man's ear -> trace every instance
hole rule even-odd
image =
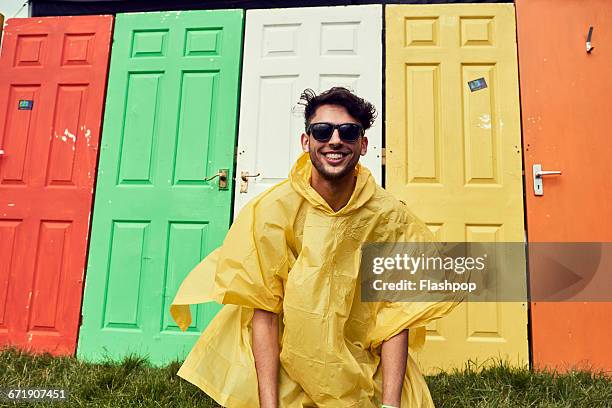
[[[362,138],[361,145],[361,153],[360,151],[361,156],[363,156],[367,153],[368,141],[367,137],[363,136]]]
[[[306,133],[302,133],[301,136],[301,142],[302,148],[304,152],[309,152],[309,138],[307,134]]]

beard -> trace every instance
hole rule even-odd
[[[311,150],[310,149],[309,154],[311,162],[322,178],[331,182],[340,180],[344,178],[348,175],[352,175],[361,155],[354,153],[351,158],[340,171],[332,172],[328,171],[326,167],[327,165],[321,160],[320,160],[315,151]]]

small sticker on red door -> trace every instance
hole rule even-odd
[[[32,110],[33,108],[33,100],[19,100],[18,110]]]

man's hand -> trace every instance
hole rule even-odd
[[[253,336],[253,350],[258,382],[260,408],[278,408],[278,382],[279,360],[278,327],[278,316],[273,313],[255,308],[252,322]]]
[[[405,376],[408,351],[408,330],[404,330],[395,336],[382,343],[381,358],[383,381],[383,387],[382,403],[389,406],[400,407],[403,382]]]

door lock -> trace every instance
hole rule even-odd
[[[248,189],[248,178],[252,178],[260,176],[260,175],[259,171],[258,173],[250,176],[248,171],[242,171],[241,174],[241,182],[240,193],[247,193]]]
[[[227,179],[228,173],[228,169],[219,169],[218,173],[210,177],[205,178],[204,181],[208,181],[212,180],[217,177],[219,177],[218,188],[220,190],[228,190],[228,184]]]
[[[543,181],[542,177],[550,175],[560,175],[563,173],[560,171],[543,171],[541,164],[533,164],[533,176],[534,194],[537,196],[543,196]]]

